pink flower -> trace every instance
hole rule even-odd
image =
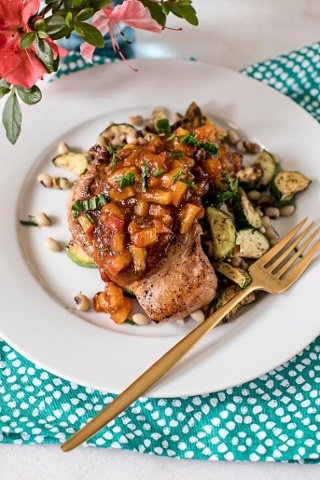
[[[47,71],[36,55],[34,46],[23,50],[20,46],[21,37],[26,33],[31,31],[28,22],[30,18],[38,12],[40,4],[39,0],[0,0],[0,76],[13,85],[18,85],[28,89],[32,87]],[[57,58],[59,51],[58,46],[48,37],[45,41],[49,44],[52,50],[54,58]]]
[[[162,27],[152,18],[149,10],[138,0],[125,0],[122,4],[117,6],[113,9],[108,6],[99,11],[93,16],[92,23],[101,33],[103,35],[109,32],[114,51],[120,55],[124,60],[124,57],[119,47],[116,37],[117,34],[121,32],[120,23],[139,29],[147,30],[155,33],[159,33],[162,31]],[[92,57],[95,47],[87,43],[83,43],[81,46],[81,53],[84,59],[88,61],[92,61]]]

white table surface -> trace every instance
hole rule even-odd
[[[251,63],[319,41],[320,0],[194,0],[200,20],[199,28],[184,26],[182,33],[167,30],[159,37],[141,31],[137,36],[139,44],[138,57],[186,57],[193,56],[201,60],[226,66],[237,70]],[[314,480],[319,478],[320,472],[318,465],[308,465],[252,463],[233,463],[167,459],[122,451],[88,448],[82,448],[67,454],[61,454],[57,446],[18,446],[0,445],[0,480],[74,480],[96,480],[103,479],[132,480],[193,479],[197,478],[227,480],[231,479],[260,480],[289,480],[293,479]],[[172,19],[169,26],[178,26],[179,22]]]

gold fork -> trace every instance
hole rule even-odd
[[[320,247],[320,239],[317,240],[303,258],[302,254],[319,234],[320,227],[316,228],[298,248],[301,242],[313,228],[314,222],[301,231],[307,220],[306,217],[285,236],[271,249],[252,265],[249,269],[252,279],[251,284],[244,289],[187,335],[144,372],[130,385],[110,404],[85,426],[60,446],[64,452],[69,451],[76,447],[96,433],[124,410],[151,387],[163,376],[204,336],[222,321],[227,314],[252,291],[261,290],[271,293],[280,293],[288,289],[301,275],[311,262],[314,256]]]

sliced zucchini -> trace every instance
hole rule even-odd
[[[257,259],[261,257],[265,253],[269,250],[270,246],[269,242],[266,236],[257,230],[251,229],[243,229],[237,232],[236,243],[240,248],[239,255],[242,257],[252,259]]]
[[[211,231],[212,240],[213,246],[213,252],[215,260],[223,260],[229,256],[232,252],[235,246],[236,238],[236,230],[234,222],[231,216],[214,207],[207,207],[207,216]]]
[[[92,258],[88,256],[88,255],[82,247],[78,244],[71,241],[67,246],[65,249],[68,256],[73,262],[80,266],[88,268],[97,268],[96,264],[93,262]]]
[[[230,264],[226,262],[218,262],[214,264],[214,269],[235,283],[242,288],[247,287],[252,281],[251,277],[248,272],[240,268],[234,267]]]
[[[240,184],[245,190],[249,190],[254,189],[257,187],[263,176],[263,171],[262,167],[258,164],[254,164],[241,170],[237,173],[237,176],[239,180]]]
[[[64,169],[68,170],[74,173],[79,176],[84,173],[87,168],[88,164],[88,160],[84,154],[75,152],[71,150],[67,152],[57,156],[52,160],[55,166]]]
[[[110,145],[115,148],[122,147],[128,143],[132,143],[130,137],[136,137],[137,131],[135,127],[131,125],[126,123],[122,123],[118,124],[112,123],[101,133],[98,139],[98,143],[104,143],[103,147],[104,146]]]
[[[272,179],[275,175],[278,169],[278,165],[273,155],[265,150],[263,150],[259,155],[254,164],[260,166],[263,172],[262,178],[260,180],[259,184],[260,188],[265,188],[270,183]]]
[[[217,311],[220,308],[232,299],[240,290],[238,286],[236,285],[230,285],[224,290],[223,291],[220,297],[217,301],[216,303],[216,307]],[[226,315],[225,320],[228,321],[236,312],[240,307],[251,303],[256,300],[256,294],[255,292],[251,292],[239,303]]]
[[[303,191],[309,187],[311,180],[306,177],[301,173],[296,171],[281,171],[274,177],[270,186],[270,190],[275,199],[278,204],[285,204],[292,203],[295,194]]]
[[[252,228],[259,229],[262,225],[262,219],[257,209],[255,208],[242,188],[239,188],[238,194],[233,198],[232,203],[236,224],[238,228]]]
[[[129,296],[131,297],[135,297],[135,295],[131,289],[127,286],[123,286],[122,288],[125,293]]]

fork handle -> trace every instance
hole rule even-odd
[[[123,411],[138,398],[142,395],[173,367],[197,342],[222,321],[225,316],[243,299],[251,292],[259,288],[252,283],[248,287],[241,291],[223,306],[183,338],[127,387],[121,394],[86,425],[60,446],[64,452],[69,451],[81,444],[97,432]]]

